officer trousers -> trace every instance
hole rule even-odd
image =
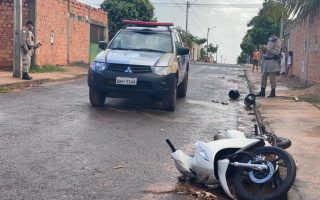
[[[267,80],[269,76],[271,87],[272,89],[276,89],[276,78],[277,72],[263,72],[261,82],[261,86],[262,88],[266,88],[267,86]]]
[[[22,48],[22,53],[21,51],[22,57],[22,73],[28,73],[29,69],[30,69],[31,61],[32,52],[29,50],[26,54]]]

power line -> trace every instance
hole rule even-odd
[[[191,16],[193,15],[190,15],[191,19],[194,23],[196,27],[197,27],[199,31],[203,33],[205,35],[207,34],[201,29],[203,28],[200,28],[196,22],[195,22],[193,17]]]
[[[261,6],[261,4],[205,4],[195,3],[191,3],[188,5],[195,7],[215,7],[220,8],[224,7],[231,8],[260,8]],[[170,3],[166,2],[168,3],[154,3],[152,4],[164,7],[170,7],[183,6],[186,4],[182,3]]]
[[[195,16],[201,24],[205,27],[206,27],[208,26],[204,24],[202,20],[200,20],[200,18],[195,14],[197,13],[193,12],[191,13],[195,15]]]

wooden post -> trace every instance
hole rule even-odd
[[[20,39],[22,23],[22,0],[14,0],[14,27],[13,38],[14,36],[13,45],[13,77],[20,77],[21,75],[22,66],[21,49]]]

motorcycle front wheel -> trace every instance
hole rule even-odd
[[[249,168],[239,167],[235,169],[234,174],[234,186],[236,194],[238,199],[255,200],[264,200],[281,199],[289,190],[292,186],[295,180],[296,174],[296,166],[294,160],[291,155],[284,150],[277,147],[263,147],[250,152],[254,154],[245,156],[240,162],[242,163],[263,164],[267,165],[269,169],[261,170],[257,170]]]

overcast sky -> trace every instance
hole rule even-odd
[[[189,30],[192,34],[202,38],[206,38],[208,28],[212,28],[209,35],[209,43],[217,44],[219,45],[218,56],[218,62],[221,62],[221,54],[222,56],[222,61],[228,63],[236,63],[237,58],[241,51],[240,44],[247,30],[247,22],[254,16],[256,16],[264,0],[188,0],[191,4],[189,11]],[[175,26],[179,26],[185,29],[186,25],[186,4],[187,0],[149,0],[153,3],[174,3],[169,6],[168,5],[154,4],[155,8],[155,15],[158,19],[159,22],[173,22]],[[104,0],[77,0],[79,1],[92,6],[99,8],[102,1]],[[224,6],[220,5],[210,6],[202,6],[192,5],[193,3],[198,4],[231,4],[231,6]],[[239,4],[255,4],[253,5],[239,6]],[[184,5],[179,5],[183,3]]]

